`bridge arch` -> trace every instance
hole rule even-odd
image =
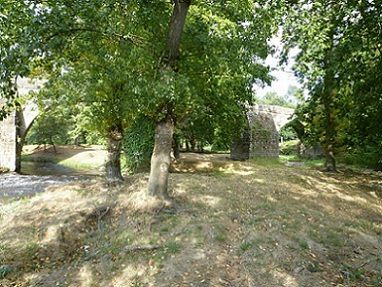
[[[287,108],[271,105],[255,105],[247,107],[247,127],[241,136],[232,143],[231,150],[231,158],[235,160],[243,160],[256,157],[279,157],[279,133],[281,128],[289,122],[295,110]]]

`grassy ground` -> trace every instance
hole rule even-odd
[[[382,175],[377,173],[344,171],[334,174],[323,173],[314,167],[306,166],[288,167],[277,161],[254,160],[249,162],[231,162],[222,155],[198,155],[186,155],[176,164],[170,177],[171,205],[147,197],[145,191],[148,174],[139,174],[128,177],[124,185],[117,187],[108,186],[99,180],[87,186],[77,183],[62,187],[51,187],[44,194],[4,203],[0,209],[0,286],[221,286],[382,286]]]

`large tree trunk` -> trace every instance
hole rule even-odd
[[[161,198],[168,198],[168,184],[169,170],[171,162],[171,158],[170,154],[171,152],[174,129],[174,125],[171,117],[167,117],[167,118],[157,123],[155,133],[155,137],[154,150],[151,159],[151,167],[150,172],[149,185],[148,189],[150,195],[157,196]]]
[[[172,103],[168,101],[163,104],[164,109],[161,112],[165,115],[164,119],[157,123],[155,135],[155,144],[152,157],[148,190],[150,195],[162,197],[167,197],[168,181],[170,162],[171,158],[170,156],[174,129],[173,112]],[[160,69],[163,71],[170,70],[178,72],[177,64],[180,53],[179,49],[181,37],[185,23],[191,0],[174,0],[173,10],[169,26],[169,30],[167,42],[167,47],[165,55],[162,60]]]
[[[108,155],[107,153],[106,170],[106,178],[108,181],[115,182],[123,181],[123,177],[121,173],[121,164],[120,159],[122,147],[122,141],[123,135],[121,130],[115,130],[108,133],[107,144],[108,144],[107,149]]]

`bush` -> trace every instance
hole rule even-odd
[[[297,155],[298,153],[298,140],[289,140],[291,141],[286,141],[281,144],[280,149],[280,154],[283,155]]]
[[[280,137],[282,137],[284,141],[289,141],[298,139],[297,133],[296,132],[292,126],[286,125],[280,129]]]
[[[155,127],[154,123],[144,116],[141,116],[136,119],[132,125],[125,133],[123,143],[123,148],[126,158],[126,164],[129,171],[133,173],[149,169],[151,156],[153,149],[154,145],[154,141]]]
[[[347,153],[344,158],[346,164],[357,165],[363,167],[372,168],[376,170],[382,170],[382,156],[378,146],[367,146],[360,148],[356,148]]]

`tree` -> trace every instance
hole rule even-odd
[[[232,125],[243,118],[242,103],[251,100],[251,87],[255,79],[267,79],[268,69],[257,61],[266,57],[269,51],[267,40],[277,27],[272,20],[274,10],[271,2],[263,1],[258,5],[251,1],[211,2],[195,2],[183,1],[147,3],[139,0],[125,2],[114,0],[79,1],[73,2],[59,1],[34,1],[32,5],[24,5],[18,13],[33,15],[14,27],[21,31],[29,31],[25,38],[29,48],[25,54],[27,73],[37,67],[43,67],[52,85],[60,82],[70,87],[74,94],[62,93],[57,102],[75,103],[80,101],[97,129],[109,138],[110,166],[117,167],[121,135],[137,115],[143,114],[156,121],[156,142],[149,188],[151,194],[166,197],[170,149],[175,126],[189,118],[201,108],[206,106],[207,116],[217,116],[219,124]],[[15,56],[5,55],[10,63],[21,56],[21,52]],[[111,173],[112,177],[121,178],[116,167]],[[23,44],[21,32],[16,45]],[[6,33],[12,33],[10,25]],[[12,7],[9,0],[7,6]]]
[[[311,94],[305,105],[304,111],[310,132],[320,141],[324,149],[327,160],[327,169],[336,170],[335,154],[340,147],[350,144],[349,137],[343,131],[348,127],[352,127],[347,130],[353,139],[360,139],[361,131],[355,128],[360,117],[359,110],[370,110],[374,123],[379,116],[380,107],[379,102],[380,92],[372,89],[365,93],[365,87],[362,83],[370,81],[366,74],[381,75],[381,70],[377,70],[381,62],[380,44],[377,39],[381,32],[379,28],[375,26],[375,22],[381,16],[382,3],[371,1],[358,2],[352,1],[317,1],[301,0],[294,3],[286,19],[284,30],[284,41],[287,47],[296,46],[300,49],[295,70]],[[374,138],[376,130],[371,128],[372,124],[367,124],[371,129],[367,131],[367,139]]]
[[[138,3],[123,3],[116,1],[69,2],[65,1],[36,1],[29,5],[19,5],[20,11],[13,12],[13,1],[6,1],[6,17],[30,15],[13,27],[9,25],[5,26],[5,39],[10,38],[15,39],[6,43],[9,50],[3,53],[3,58],[6,65],[3,71],[3,82],[10,81],[19,75],[30,75],[34,69],[44,69],[44,75],[49,81],[46,91],[40,95],[47,95],[49,99],[55,94],[55,104],[76,105],[80,102],[84,108],[82,112],[86,117],[91,118],[91,127],[107,138],[108,148],[108,160],[106,164],[106,173],[109,180],[122,180],[120,165],[121,144],[124,130],[131,122],[134,117],[137,108],[134,104],[134,98],[138,93],[137,82],[144,86],[144,78],[142,74],[152,66],[153,60],[145,51],[140,37],[132,35],[132,31],[138,34],[145,34],[145,28],[143,24],[144,14],[139,14],[130,21],[126,21],[126,14],[135,12],[141,8]],[[22,62],[19,68],[15,63]],[[26,35],[23,31],[29,31]],[[9,93],[6,97],[11,98]]]
[[[154,90],[159,91],[166,91],[166,96],[152,97],[157,109],[152,109],[161,116],[157,122],[155,142],[149,184],[149,190],[150,194],[167,197],[167,184],[172,138],[175,125],[190,119],[195,112],[200,110],[204,112],[203,116],[216,117],[218,122],[227,126],[240,122],[244,125],[244,115],[242,103],[251,101],[251,86],[255,79],[266,79],[268,74],[268,69],[257,62],[258,58],[265,58],[268,53],[267,40],[274,31],[276,25],[267,18],[273,13],[271,7],[265,3],[261,7],[250,1],[232,1],[228,3],[218,2],[214,3],[196,2],[191,5],[188,1],[174,1],[173,8],[173,14],[170,23],[168,42],[165,54],[165,61],[161,60],[160,81]],[[179,40],[183,30],[182,46]]]
[[[164,101],[162,108],[163,118],[156,123],[154,148],[151,160],[150,176],[149,179],[148,188],[149,194],[161,197],[166,197],[167,195],[168,177],[171,160],[170,156],[172,145],[174,129],[173,106],[170,101]],[[168,82],[172,80],[173,73],[177,73],[178,65],[178,60],[180,56],[180,42],[191,0],[179,1],[174,1],[173,10],[170,23],[166,50],[160,64],[160,75],[163,81]]]

